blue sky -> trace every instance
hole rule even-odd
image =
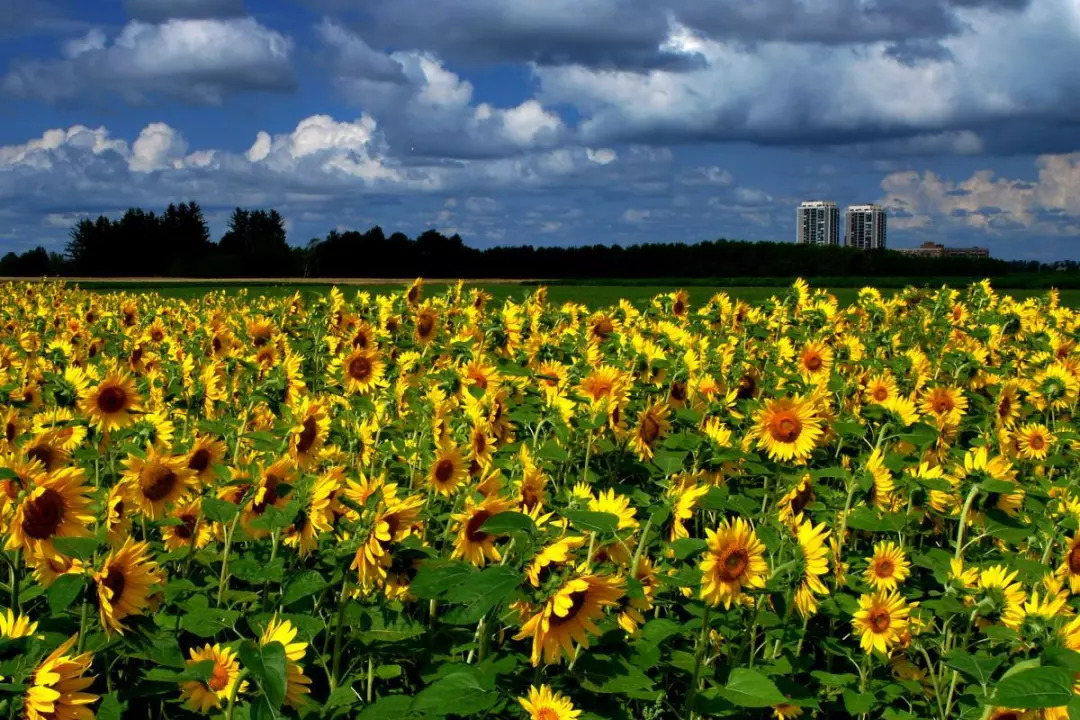
[[[217,235],[233,207],[276,207],[288,218],[291,242],[303,243],[334,228],[459,232],[472,246],[729,239],[792,241],[796,203],[804,199],[883,203],[890,210],[889,245],[903,248],[931,239],[958,245],[985,244],[999,257],[1053,260],[1080,252],[1080,3],[1073,0],[454,0],[0,0],[0,250],[62,249],[69,227],[81,217],[194,199],[202,204]]]

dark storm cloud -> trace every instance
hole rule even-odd
[[[242,16],[244,12],[244,0],[124,0],[125,11],[133,19],[158,22],[173,18],[217,18]]]

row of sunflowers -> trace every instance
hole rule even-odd
[[[868,287],[849,308],[803,282],[754,307],[720,293],[695,305],[684,291],[598,310],[549,303],[542,287],[518,303],[458,284],[436,290],[417,281],[399,294],[270,298],[215,292],[191,301],[150,294],[92,293],[61,284],[23,283],[0,287],[0,556],[0,716],[47,720],[134,718],[527,718],[545,720],[846,717],[1023,720],[1080,718],[1080,535],[1077,314],[1054,294],[1020,303],[982,283],[960,290],[907,289],[888,297]]]

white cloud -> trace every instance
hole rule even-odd
[[[589,160],[600,165],[606,165],[617,160],[617,154],[615,150],[608,148],[602,148],[598,149],[586,148],[586,153]]]
[[[144,173],[169,168],[181,168],[184,164],[183,157],[187,149],[187,144],[182,135],[165,123],[156,122],[144,127],[133,144],[129,167],[132,171]]]
[[[15,61],[0,81],[0,90],[17,96],[57,102],[104,90],[117,93],[130,102],[142,102],[159,94],[207,104],[220,104],[228,92],[250,90],[290,90],[297,82],[291,64],[293,44],[289,38],[260,24],[252,18],[224,19],[171,19],[159,24],[131,21],[109,42],[100,29],[91,30],[84,38],[64,43],[64,59]]]
[[[651,211],[647,209],[640,209],[628,208],[623,213],[620,218],[623,223],[636,224],[643,222],[651,216]]]

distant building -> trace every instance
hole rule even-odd
[[[967,247],[947,247],[939,243],[925,242],[917,248],[911,248],[899,249],[902,253],[915,256],[941,258],[946,257],[990,257],[989,249],[977,246]]]
[[[861,249],[884,249],[886,245],[886,212],[881,206],[870,204],[865,205],[852,205],[847,208],[845,214],[845,246]]]
[[[839,244],[839,213],[836,203],[822,201],[802,202],[797,211],[797,244],[828,245],[835,246]]]

